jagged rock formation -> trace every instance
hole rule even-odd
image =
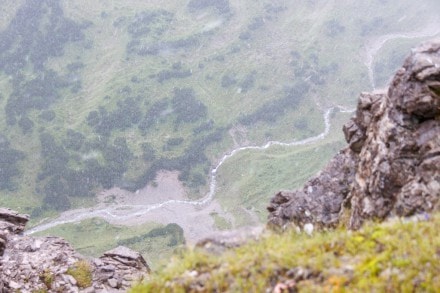
[[[269,224],[279,228],[291,222],[303,228],[306,223],[326,227],[333,226],[339,222],[344,206],[350,207],[349,228],[358,229],[366,219],[384,219],[390,216],[409,216],[416,213],[439,209],[440,187],[440,39],[422,45],[413,51],[405,61],[403,67],[398,70],[387,92],[363,93],[360,97],[355,115],[343,128],[348,147],[339,152],[322,172],[308,181],[302,190],[291,192],[281,191],[273,197],[268,208],[269,212]]]
[[[332,226],[338,222],[341,207],[350,190],[350,186],[353,181],[357,159],[351,151],[346,149],[342,151],[333,158],[326,168],[315,177],[311,179],[307,182],[302,190],[294,192],[282,191],[276,194],[272,199],[268,209],[270,213],[269,218],[269,223],[276,227],[282,227],[287,223],[292,221],[296,224],[302,227],[306,224],[311,223],[327,226]]]
[[[136,282],[141,280],[148,276],[150,270],[148,265],[140,254],[125,247],[119,247],[105,253],[99,258],[87,260],[73,249],[64,239],[57,237],[32,237],[20,235],[28,220],[29,216],[20,214],[8,209],[0,209],[0,292],[32,292],[40,290],[48,292],[124,292]]]
[[[11,233],[16,234],[23,232],[25,226],[29,219],[29,215],[22,215],[15,212],[9,209],[0,208],[0,256],[2,256],[6,247],[7,235]]]

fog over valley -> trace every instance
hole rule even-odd
[[[426,40],[440,36],[440,3],[436,0],[308,1],[284,0],[187,0],[183,1],[97,0],[1,0],[0,12],[0,205],[31,215],[26,235],[54,235],[64,237],[82,254],[96,256],[107,250],[123,245],[139,251],[154,269],[184,243],[193,243],[215,232],[247,227],[262,227],[266,222],[269,199],[280,190],[297,188],[324,166],[345,143],[341,127],[352,116],[361,92],[384,90],[414,46]]]

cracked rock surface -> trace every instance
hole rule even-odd
[[[439,209],[440,187],[440,40],[435,40],[424,44],[413,50],[395,76],[387,92],[361,93],[355,115],[343,128],[348,146],[337,154],[330,162],[325,169],[308,181],[301,190],[279,192],[272,198],[269,207],[269,225],[276,227],[283,227],[290,223],[303,227],[306,223],[324,227],[331,227],[339,223],[344,205],[350,208],[349,228],[358,229],[366,219],[384,219],[390,216],[409,216],[423,212],[428,212]]]
[[[21,233],[24,229],[29,217],[15,212],[9,209],[0,208],[0,292],[34,292],[40,290],[48,292],[125,292],[135,283],[148,277],[150,269],[143,257],[138,253],[122,246],[107,252],[99,258],[88,259],[76,252],[67,241],[58,237],[37,237],[23,236]],[[71,271],[81,262],[89,280],[85,282]]]

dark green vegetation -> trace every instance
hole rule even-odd
[[[166,236],[170,236],[170,240],[167,244],[168,247],[172,247],[178,245],[184,244],[185,242],[182,228],[176,224],[172,223],[173,224],[169,224],[162,228],[155,228],[147,233],[123,240],[118,241],[118,244],[126,246],[135,244],[137,243],[146,241],[149,238],[154,238]]]
[[[8,125],[14,125],[18,122],[24,133],[30,132],[34,124],[27,114],[33,109],[48,109],[56,100],[60,99],[60,90],[77,85],[67,76],[62,76],[58,73],[45,66],[50,58],[64,55],[64,48],[68,43],[77,42],[84,40],[83,30],[87,27],[87,24],[81,24],[66,18],[59,2],[54,0],[38,1],[30,1],[25,2],[7,28],[1,32],[0,39],[0,69],[12,79],[12,91],[8,98],[5,110]],[[69,69],[74,73],[77,67],[70,65]]]
[[[0,189],[14,190],[16,187],[16,183],[13,182],[13,177],[20,174],[17,164],[19,161],[23,159],[24,155],[23,153],[10,147],[10,143],[7,138],[0,134],[0,151],[1,155],[0,160]]]
[[[201,197],[208,188],[210,171],[221,155],[233,148],[235,144],[264,144],[268,139],[286,141],[314,136],[323,130],[322,111],[335,104],[354,105],[358,91],[370,89],[367,70],[363,64],[363,49],[366,41],[388,33],[411,30],[423,24],[424,7],[418,3],[403,1],[397,6],[389,1],[376,0],[369,3],[340,2],[332,4],[322,0],[297,3],[286,1],[223,1],[203,0],[173,1],[115,1],[5,0],[2,6],[0,24],[0,138],[0,204],[31,214],[36,220],[60,211],[86,204],[93,204],[96,192],[116,186],[135,191],[152,182],[160,170],[177,171],[191,198]],[[237,161],[243,176],[223,176],[222,181],[231,198],[248,198],[252,193],[264,201],[275,187],[259,184],[254,191],[248,186],[252,181],[244,169],[245,164]],[[313,174],[319,164],[312,167],[295,152],[289,157],[274,164],[249,154],[249,161],[257,159],[259,169],[287,170],[286,179],[299,173],[288,168],[285,162],[300,162],[304,174]],[[320,151],[316,153],[306,150],[304,154],[313,154],[313,162],[326,162],[339,142],[332,139],[317,147]],[[261,172],[259,182],[273,182],[274,172]],[[398,22],[404,11],[415,11],[403,22]],[[248,208],[256,208],[255,199],[248,199]],[[264,219],[264,206],[260,203],[257,208]],[[294,180],[279,182],[287,188]],[[394,65],[384,65],[386,73]]]
[[[293,292],[436,292],[440,286],[440,257],[439,253],[440,239],[438,232],[440,228],[440,217],[436,215],[424,222],[401,222],[397,219],[384,224],[371,224],[356,232],[348,232],[344,230],[316,233],[312,237],[292,231],[281,235],[269,234],[261,240],[227,252],[220,256],[209,255],[201,251],[191,250],[176,258],[166,267],[155,274],[146,284],[134,287],[131,292],[269,292],[280,283]]]

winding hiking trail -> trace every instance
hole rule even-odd
[[[170,199],[158,203],[150,204],[109,204],[105,207],[91,208],[84,208],[67,211],[60,214],[58,218],[34,227],[25,232],[28,235],[46,230],[63,224],[79,222],[83,220],[98,217],[103,219],[113,224],[120,224],[127,225],[140,222],[135,220],[142,217],[142,222],[151,221],[158,222],[166,224],[172,222],[181,225],[185,232],[187,240],[194,241],[213,232],[213,221],[208,213],[222,209],[214,200],[217,184],[217,174],[220,167],[228,160],[239,153],[248,150],[265,150],[273,146],[278,146],[291,147],[312,144],[324,139],[329,133],[331,126],[330,115],[336,108],[343,112],[353,112],[353,109],[348,109],[342,106],[336,106],[327,109],[323,112],[324,130],[318,135],[297,141],[288,142],[270,141],[262,146],[253,146],[239,147],[224,155],[210,173],[210,179],[209,190],[203,198],[196,200]],[[435,24],[427,27],[422,31],[407,33],[386,34],[370,41],[365,46],[367,54],[365,64],[368,68],[370,80],[373,88],[375,88],[373,66],[375,56],[385,44],[388,40],[403,38],[418,38],[434,36],[440,33],[440,25]],[[197,227],[194,227],[194,223],[197,223]]]

